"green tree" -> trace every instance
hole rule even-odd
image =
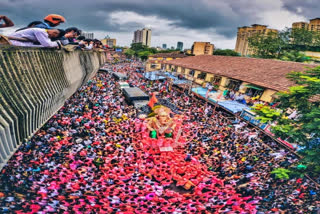
[[[273,126],[271,130],[275,135],[290,142],[294,142],[306,147],[306,150],[301,154],[305,157],[302,162],[306,162],[310,170],[315,170],[315,167],[320,165],[320,149],[318,144],[312,143],[320,138],[320,101],[319,97],[320,91],[320,66],[314,68],[310,68],[303,72],[293,72],[288,75],[288,78],[293,81],[296,85],[289,88],[289,91],[279,92],[277,102],[279,102],[278,109],[274,109],[268,106],[257,105],[252,108],[258,114],[257,118],[264,122],[273,122],[277,125]],[[287,113],[289,109],[296,112],[296,117],[293,116],[290,111],[291,116]],[[316,168],[320,171],[320,167]]]
[[[282,58],[281,56],[281,60],[287,61],[302,62],[306,62],[311,60],[310,57],[308,57],[304,54],[298,51],[292,50],[290,51],[286,51],[284,52]]]
[[[213,54],[214,55],[230,56],[239,56],[241,55],[233,50],[229,49],[216,49]]]
[[[167,49],[169,50],[163,50],[157,51],[157,49],[152,47],[147,47],[149,46],[142,45],[142,43],[133,43],[132,45],[131,43],[131,48],[126,51],[125,53],[127,57],[132,57],[133,55],[138,57],[144,60],[148,59],[148,55],[149,56],[153,54],[160,53],[166,53],[177,52],[181,52],[178,50],[173,50]]]
[[[278,33],[272,32],[265,34],[258,33],[248,38],[249,47],[253,50],[254,54],[252,54],[256,57],[263,58],[279,58],[282,56],[283,52],[288,45],[287,36],[288,32],[287,31],[283,31]]]
[[[126,49],[124,53],[128,58],[132,58],[135,54],[135,51],[131,49],[127,49],[127,51]]]
[[[135,51],[135,52],[142,51],[143,51],[148,48],[146,45],[142,45],[142,43],[132,43],[131,45],[131,49]]]
[[[283,180],[285,180],[289,179],[289,176],[290,170],[282,168],[278,168],[274,169],[271,173],[271,174],[275,174],[275,178]]]
[[[138,57],[142,59],[143,60],[147,60],[150,55],[152,55],[152,52],[148,51],[142,51],[138,52]]]
[[[313,38],[314,32],[306,29],[292,29],[290,37],[291,39],[291,43],[292,45],[307,46],[311,46],[313,43]]]

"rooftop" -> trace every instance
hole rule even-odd
[[[149,56],[152,57],[158,57],[156,58],[160,57],[159,58],[161,57],[166,58],[164,57],[177,58],[182,58],[187,57],[187,56],[181,53],[173,52],[169,53],[160,53]]]
[[[311,21],[316,20],[320,20],[320,17],[315,18],[309,20]]]
[[[308,22],[301,21],[299,22],[294,22],[291,24],[298,24],[303,23],[304,24],[308,24]]]
[[[251,26],[253,27],[258,26],[267,27],[267,25],[257,24],[252,24]]]
[[[201,55],[197,56],[188,57],[181,59],[177,59],[165,62],[166,64],[179,66],[209,73],[243,81],[266,88],[272,89],[277,91],[286,90],[295,84],[286,78],[286,74],[292,71],[301,71],[305,70],[309,67],[315,67],[314,65],[292,62],[281,61],[268,59],[263,59],[240,57],[219,56],[211,55]]]

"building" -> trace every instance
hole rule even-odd
[[[83,36],[87,39],[94,39],[94,33],[81,32],[82,37]]]
[[[214,45],[209,42],[194,42],[194,43],[191,49],[191,53],[196,56],[199,55],[212,55],[214,50]]]
[[[165,53],[160,53],[152,55],[149,56],[147,61],[146,64],[146,72],[148,72],[162,69],[161,65],[164,61],[168,61],[176,59],[180,59],[188,56],[181,54],[178,50],[177,52]]]
[[[177,42],[177,49],[181,51],[183,50],[183,42],[179,42],[181,41]]]
[[[142,30],[138,30],[134,32],[134,38],[132,42],[133,43],[142,43],[140,44],[145,45],[149,47],[151,46],[151,29],[143,28]]]
[[[236,45],[235,50],[237,52],[243,56],[252,55],[253,53],[249,46],[248,39],[249,38],[254,35],[257,34],[262,34],[267,35],[269,32],[278,33],[278,30],[274,29],[268,29],[266,25],[262,25],[254,24],[250,27],[246,26],[238,28]]]
[[[183,74],[190,77],[190,80],[194,80],[195,83],[202,85],[208,82],[217,86],[222,92],[226,89],[231,89],[243,93],[250,98],[250,95],[259,96],[261,101],[272,102],[276,92],[281,91],[285,91],[295,83],[286,78],[287,74],[293,71],[302,71],[307,69],[307,67],[315,67],[312,65],[308,65],[301,63],[282,61],[267,59],[263,59],[240,57],[219,56],[213,55],[201,55],[199,56],[192,56],[181,59],[177,59],[169,61],[162,62],[162,67],[165,67],[165,71],[172,71]]]
[[[192,54],[191,49],[185,49],[184,52],[186,54],[191,55]]]
[[[162,44],[162,49],[167,49],[167,44]]]
[[[319,32],[320,30],[320,18],[314,18],[309,21],[309,23],[307,22],[294,22],[292,25],[292,29],[306,29],[310,31],[315,31]]]
[[[315,31],[319,32],[320,30],[320,18],[313,18],[315,19],[311,19],[309,24],[308,29],[310,31]]]
[[[292,25],[292,29],[308,29],[309,23],[307,22],[294,22]]]
[[[116,39],[113,39],[109,37],[107,37],[101,40],[101,41],[103,45],[107,45],[108,47],[112,48],[116,46]]]

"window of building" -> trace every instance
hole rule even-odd
[[[260,96],[262,95],[264,91],[263,88],[258,87],[253,85],[248,85],[246,86],[247,88],[245,94],[248,96],[253,97]]]
[[[228,85],[226,87],[232,90],[238,91],[241,85],[242,81],[231,79],[230,78]]]
[[[157,67],[157,64],[151,64],[151,66],[150,67],[154,69],[155,68]]]
[[[220,85],[220,84],[222,77],[220,76],[215,76],[211,78],[211,83],[214,85]]]
[[[189,73],[189,75],[194,76],[195,72],[194,70],[190,70]]]
[[[198,74],[198,79],[200,79],[204,80],[206,77],[206,73],[202,72],[203,73]]]

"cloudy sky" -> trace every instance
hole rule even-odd
[[[197,0],[91,0],[87,1],[77,0],[0,0],[0,14],[9,16],[16,24],[15,28],[7,29],[0,31],[0,33],[7,34],[19,27],[23,27],[32,21],[40,20],[48,14],[53,13],[60,14],[66,17],[67,22],[60,27],[65,28],[72,26],[76,26],[87,32],[94,32],[96,38],[101,39],[108,35],[113,38],[117,38],[117,45],[130,45],[133,38],[133,31],[140,28],[149,27],[152,29],[152,40],[151,45],[155,47],[166,43],[168,47],[175,46],[179,40],[184,43],[184,48],[190,48],[194,41],[207,41],[212,43],[219,48],[228,48],[233,49],[235,45],[237,27],[256,23],[268,25],[271,28],[282,29],[286,27],[290,27],[292,22],[299,21],[306,21],[311,18],[320,17],[320,5],[317,0]]]

